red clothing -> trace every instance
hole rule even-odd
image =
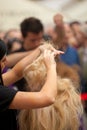
[[[82,95],[81,93],[81,100],[87,100],[87,93],[83,93]]]

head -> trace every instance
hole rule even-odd
[[[24,48],[27,50],[34,49],[40,45],[41,43],[41,41],[43,37],[43,25],[39,19],[33,17],[29,17],[29,18],[24,19],[24,21],[22,21],[22,23],[20,25],[21,30],[23,38],[24,44]]]
[[[64,47],[67,43],[67,40],[65,36],[65,34],[64,27],[60,27],[54,26],[54,28],[52,28],[48,31],[51,33],[49,33],[51,37],[51,39],[55,48],[58,49],[63,49],[63,45]]]
[[[81,23],[78,21],[72,21],[70,24],[70,26],[72,29],[74,33],[75,34],[79,32]]]
[[[87,47],[87,25],[85,24],[81,24],[78,32],[76,35],[76,36],[78,43],[79,47]]]
[[[11,29],[9,30],[5,33],[4,38],[5,43],[6,43],[10,40],[15,38],[16,40],[16,38],[20,40],[22,40],[22,36],[20,30],[16,29]]]
[[[56,100],[54,104],[48,107],[38,109],[26,110],[21,111],[21,112],[19,115],[19,121],[20,129],[23,130],[58,130],[66,130],[64,129],[76,130],[78,129],[79,123],[78,115],[80,116],[82,108],[80,99],[79,95],[76,91],[74,84],[73,85],[74,79],[73,82],[72,82],[69,75],[67,77],[66,73],[68,73],[68,70],[66,70],[66,67],[64,72],[62,71],[63,76],[60,75],[58,70],[62,70],[62,67],[64,71],[64,66],[60,65],[59,64],[57,72],[58,76],[58,80],[57,87],[58,85],[57,94]],[[41,54],[34,62],[25,68],[24,72],[24,76],[28,83],[30,83],[27,85],[31,88],[27,88],[27,90],[36,91],[40,91],[40,90],[44,84],[47,76],[47,71],[45,65],[43,61],[43,54]],[[71,73],[70,70],[69,73]],[[61,66],[61,69],[60,68]]]
[[[87,47],[87,24],[82,24],[80,27],[80,34],[83,42],[83,46],[86,47]]]
[[[2,80],[2,78],[1,73],[4,68],[6,64],[6,52],[7,52],[5,43],[3,42],[5,41],[0,40],[0,82],[3,83]]]
[[[87,24],[84,24],[80,26],[80,30],[84,36],[85,37],[87,38]]]
[[[0,31],[0,39],[2,39],[3,41],[5,34],[5,32],[1,30]]]
[[[22,46],[22,41],[16,38],[12,38],[14,39],[9,39],[7,43],[7,53],[9,54],[21,48]]]
[[[73,32],[69,24],[67,23],[65,23],[64,26],[66,36],[68,39],[73,37],[73,35],[74,37]]]
[[[63,24],[63,18],[62,14],[61,14],[57,13],[59,14],[54,15],[53,19],[55,24],[57,24],[55,25],[61,27]]]
[[[68,42],[71,46],[76,47],[78,46],[78,42],[75,36],[74,35],[73,31],[72,30],[72,29],[68,23],[64,23],[65,34]]]

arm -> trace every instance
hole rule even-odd
[[[10,105],[10,108],[13,109],[22,109],[37,108],[47,106],[52,104],[53,103],[54,103],[57,93],[57,76],[56,69],[56,65],[54,61],[53,55],[48,53],[46,53],[45,56],[45,61],[47,69],[47,78],[45,83],[42,88],[40,92],[17,92],[17,93],[12,102]]]
[[[33,53],[31,53],[27,56],[18,62],[11,70],[6,73],[3,74],[3,81],[5,86],[7,86],[14,83],[15,82],[19,80],[23,77],[23,72],[26,66],[32,63],[40,54],[43,50],[44,50],[46,49],[41,50],[42,46],[41,48],[39,47],[33,51],[31,52]],[[54,55],[60,54],[64,54],[63,53],[62,51],[58,51],[54,49],[53,50],[53,46],[51,51],[55,52],[54,53]],[[43,47],[44,49],[44,46]]]
[[[7,56],[7,67],[12,67],[20,60],[26,56],[32,53],[32,51],[29,51],[25,52],[18,52],[8,55]]]
[[[5,87],[6,86],[7,86],[19,80],[23,77],[23,71],[27,65],[30,65],[28,64],[32,63],[32,61],[36,59],[40,54],[40,49],[39,48],[35,49],[34,51],[31,51],[33,52],[18,62],[11,70],[7,72],[2,75]]]

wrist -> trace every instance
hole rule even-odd
[[[47,71],[51,71],[52,69],[52,71],[56,70],[56,64],[52,64],[51,66],[47,67]]]
[[[40,47],[36,48],[36,50],[38,53],[39,56],[41,53],[40,49],[38,48]]]
[[[44,50],[44,48],[41,44],[38,48],[41,54]]]
[[[43,50],[47,50],[45,49],[50,50],[51,49],[51,45],[49,44],[43,43],[45,44],[40,45],[39,48],[41,53],[45,51]]]

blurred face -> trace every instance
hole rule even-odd
[[[5,35],[5,32],[0,32],[0,39],[3,39]]]
[[[17,38],[21,40],[22,38],[21,32],[18,30],[12,30],[9,34],[10,39],[15,38]]]
[[[51,28],[47,31],[49,31],[48,34],[52,39],[53,43],[54,42],[58,39],[58,35],[56,31],[55,32],[54,28]]]
[[[72,38],[73,37],[73,33],[69,25],[67,24],[64,25],[66,37],[68,38]]]
[[[7,62],[6,58],[6,54],[1,60],[0,62],[1,66],[2,71],[5,67]]]
[[[74,33],[78,33],[80,30],[80,25],[78,24],[74,24],[73,23],[72,28],[74,32]]]
[[[77,34],[77,36],[79,43],[81,43],[82,46],[87,47],[87,36],[83,35],[85,34],[81,32],[80,31],[78,36]]]
[[[27,51],[28,50],[34,49],[40,45],[43,37],[43,32],[41,32],[37,34],[30,32],[28,33],[27,34],[27,35],[24,39],[24,47]]]
[[[63,23],[63,16],[61,15],[58,15],[54,16],[54,23],[59,26],[61,26]]]
[[[76,33],[76,37],[78,41],[79,44],[83,44],[85,39],[84,34],[83,33],[79,31],[80,32]]]
[[[22,45],[19,43],[15,41],[12,46],[11,51],[12,52],[17,50],[21,48]]]

